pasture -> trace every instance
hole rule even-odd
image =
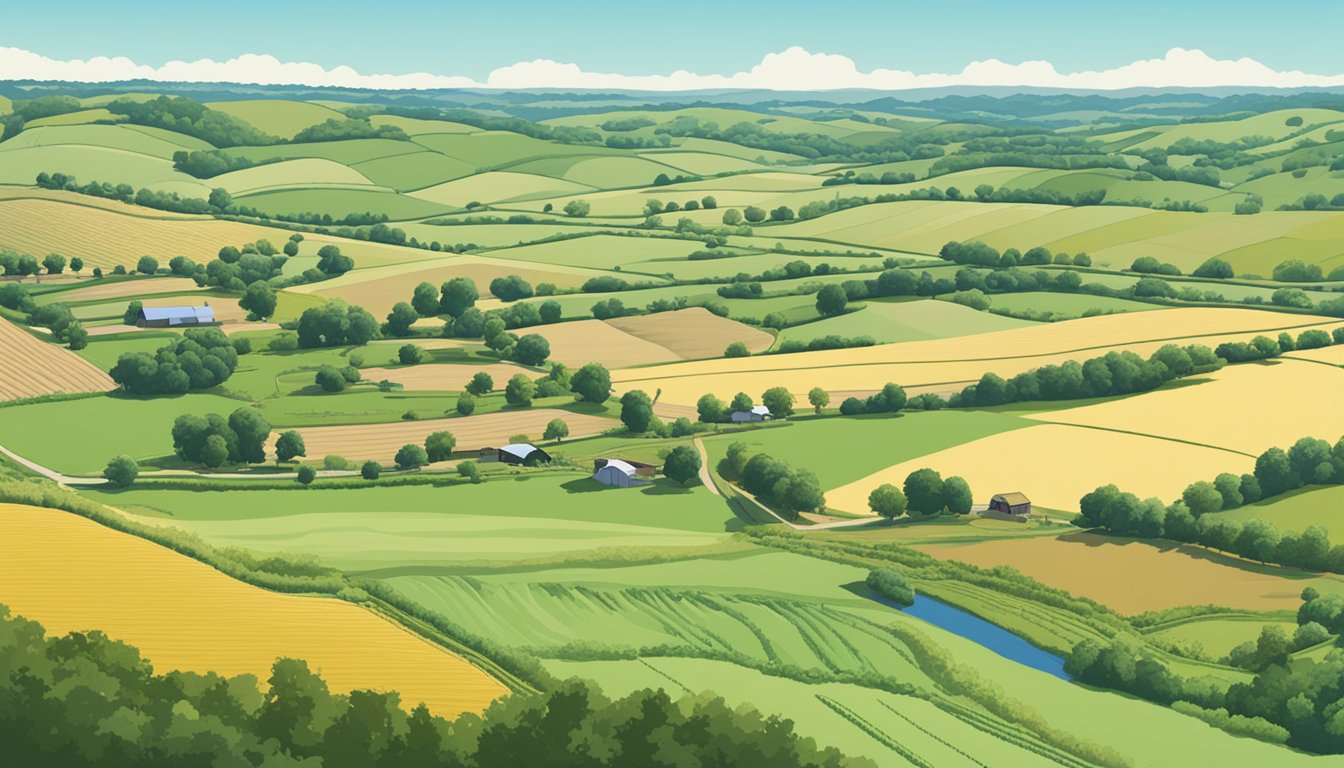
[[[229,413],[241,405],[239,401],[216,395],[196,393],[176,397],[140,398],[111,395],[58,402],[41,402],[0,408],[0,434],[4,435],[3,445],[23,457],[68,474],[93,475],[99,474],[113,456],[127,454],[143,463],[169,456],[173,453],[171,431],[174,420],[182,414]],[[105,388],[111,389],[111,380],[106,380]]]

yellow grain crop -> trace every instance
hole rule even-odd
[[[322,674],[335,691],[358,689],[398,690],[406,707],[423,701],[441,716],[480,710],[507,691],[502,684],[461,658],[358,606],[337,600],[275,593],[239,582],[199,562],[152,543],[65,512],[22,505],[0,504],[0,599],[15,613],[42,622],[52,634],[96,629],[136,646],[158,667],[235,674],[252,673],[264,682],[276,657],[302,658]]]

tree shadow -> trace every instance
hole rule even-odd
[[[585,477],[568,481],[559,485],[569,494],[588,493],[611,489],[613,486],[608,486],[595,480],[590,477]]]
[[[641,486],[641,494],[651,496],[678,495],[687,495],[693,492],[693,489],[699,485],[698,478],[694,485],[680,486],[669,480],[664,479],[660,479],[648,484]]]

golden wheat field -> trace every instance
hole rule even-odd
[[[771,334],[736,321],[718,316],[700,306],[672,312],[612,319],[607,322],[622,331],[669,349],[680,358],[688,360],[720,356],[727,345],[741,340],[754,353],[766,350],[773,344],[774,338]]]
[[[1210,604],[1249,610],[1294,610],[1300,603],[1300,592],[1307,584],[1291,571],[1280,577],[1268,569],[1250,569],[1234,559],[1191,546],[1154,546],[1152,542],[1125,541],[1086,533],[1073,533],[1062,536],[988,540],[964,544],[917,544],[913,547],[941,559],[960,561],[987,568],[1002,565],[1009,565],[1049,586],[1098,601],[1122,613],[1132,614],[1181,606]],[[1318,578],[1309,580],[1314,587],[1333,580]],[[1339,591],[1338,581],[1322,590]]]
[[[521,373],[532,379],[539,375],[535,370],[518,365],[507,363],[497,363],[477,365],[439,364],[424,364],[393,368],[385,367],[371,367],[360,369],[364,379],[375,382],[387,380],[401,384],[407,391],[461,391],[476,373],[485,372],[491,376],[497,389],[502,389],[511,376]]]
[[[202,263],[214,258],[222,246],[242,244],[264,238],[280,244],[289,236],[286,231],[228,221],[167,216],[130,215],[146,210],[123,205],[127,213],[115,212],[109,209],[55,200],[10,198],[0,200],[0,246],[38,255],[54,252],[70,257],[81,257],[89,267],[133,266],[142,255],[155,256],[164,266],[172,256],[183,255]]]
[[[0,354],[4,362],[0,367],[0,402],[53,394],[109,391],[115,386],[110,377],[96,366],[64,348],[38,338],[4,319],[0,319]]]
[[[1224,341],[1247,340],[1259,334],[1277,335],[1282,329],[1296,333],[1308,327],[1333,328],[1340,322],[1329,318],[1237,309],[1185,308],[1100,316],[959,337],[898,343],[861,348],[685,362],[612,373],[616,391],[662,389],[664,401],[691,405],[706,391],[727,398],[740,391],[755,395],[772,386],[786,386],[797,396],[817,385],[833,393],[880,389],[886,382],[896,382],[914,391],[959,388],[990,371],[1006,377],[1045,365],[1100,356],[1111,350],[1127,349],[1146,356],[1167,343],[1215,345]]]
[[[888,482],[898,486],[916,469],[931,468],[945,476],[960,475],[968,481],[977,503],[987,503],[994,493],[1023,491],[1037,506],[1058,510],[1077,510],[1080,497],[1100,486],[1112,483],[1141,497],[1155,496],[1169,503],[1188,485],[1198,479],[1210,479],[1222,472],[1249,473],[1255,461],[1249,455],[1134,434],[1057,424],[1044,424],[992,435],[888,467],[866,477],[826,492],[827,506],[853,513],[868,513],[867,495],[877,486]]]
[[[15,613],[41,622],[52,633],[98,629],[112,637],[135,645],[159,668],[217,672],[227,675],[250,673],[264,681],[276,657],[304,658],[338,692],[356,689],[399,690],[404,706],[425,701],[438,715],[481,710],[507,691],[503,685],[461,658],[356,605],[333,599],[285,595],[250,586],[171,550],[62,511],[0,503],[0,600]]]
[[[559,418],[567,422],[572,437],[598,433],[617,424],[614,420],[553,409],[522,409],[467,417],[374,424],[299,428],[299,432],[303,435],[308,459],[315,460],[330,455],[339,455],[351,459],[372,459],[389,463],[398,449],[408,443],[422,444],[430,433],[445,430],[457,437],[457,450],[470,450],[506,444],[512,435],[524,434],[535,440],[540,439],[546,425],[552,419]]]
[[[1327,365],[1338,366],[1344,365],[1344,345],[1338,345],[1308,350],[1300,350],[1288,353],[1283,356],[1288,358],[1319,362]]]
[[[1307,435],[1335,442],[1344,432],[1344,369],[1303,360],[1281,359],[1265,363],[1230,366],[1177,387],[1082,407],[1039,414],[1031,417],[1048,422],[1118,429],[1219,447],[1256,455],[1273,446],[1285,447]]]

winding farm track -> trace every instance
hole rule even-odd
[[[20,456],[2,445],[0,445],[0,452],[12,460],[39,474],[60,484],[67,485],[96,485],[105,484],[107,480],[100,477],[78,477],[68,476]]]
[[[693,442],[698,452],[700,460],[699,478],[704,486],[713,494],[717,496],[722,495],[714,482],[709,469],[709,457],[706,449],[702,441],[699,437],[694,437]]]

